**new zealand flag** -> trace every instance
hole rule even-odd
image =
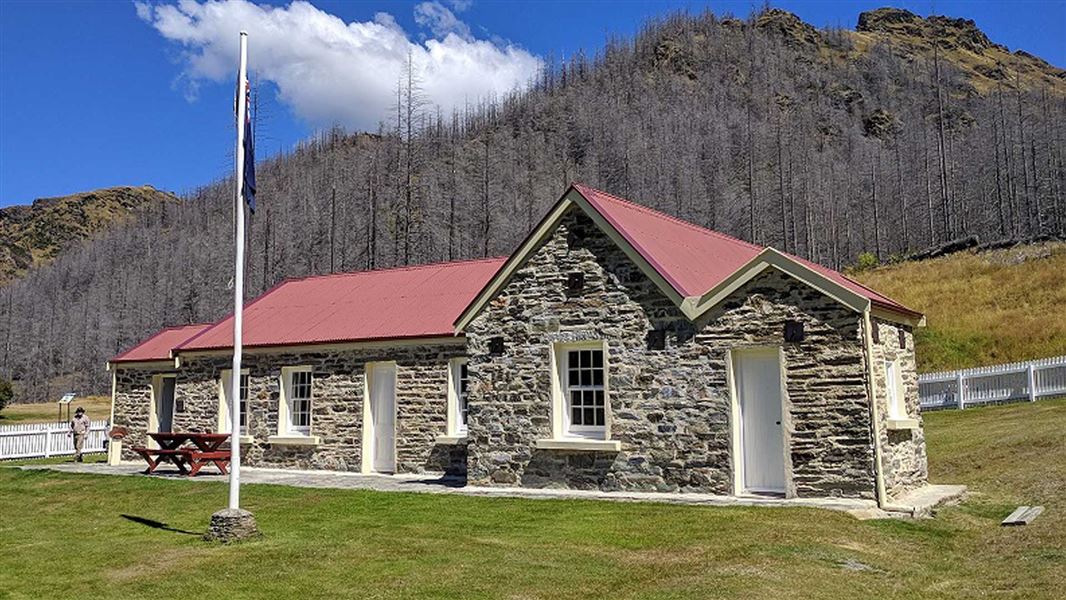
[[[255,199],[256,189],[254,143],[254,137],[250,114],[250,87],[246,82],[245,86],[246,100],[246,109],[243,144],[244,155],[243,172],[243,196],[249,207],[250,213],[255,214]]]

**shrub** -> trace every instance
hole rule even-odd
[[[14,393],[12,385],[10,381],[0,378],[0,411],[2,411],[12,400]]]
[[[863,271],[871,269],[879,265],[879,261],[876,255],[870,252],[864,252],[859,254],[857,263],[855,267],[855,271]]]

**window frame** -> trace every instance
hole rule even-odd
[[[220,397],[218,431],[222,433],[233,433],[230,421],[231,409],[228,396],[226,392],[231,383],[232,377],[232,369],[225,369],[220,372],[219,387],[219,393]],[[241,369],[241,377],[245,382],[244,389],[246,396],[243,400],[242,416],[245,424],[240,426],[238,435],[243,436],[249,435],[250,415],[250,394],[251,382],[249,369]]]
[[[469,389],[469,360],[465,357],[459,357],[449,360],[448,367],[448,435],[456,437],[465,437],[468,433],[468,422],[464,422],[463,415],[468,415],[469,409],[468,399]],[[467,377],[463,378],[462,373],[465,367],[467,371]],[[463,389],[464,379],[466,383],[466,390]],[[464,410],[464,399],[466,405]]]
[[[282,397],[279,404],[278,435],[283,436],[310,436],[313,424],[314,382],[315,378],[312,366],[308,365],[283,367],[281,371],[281,385]],[[296,399],[294,396],[293,375],[297,373],[308,373],[310,378],[308,385],[308,391],[307,426],[294,426],[293,417],[295,413],[293,403]]]
[[[552,350],[552,359],[554,363],[553,376],[553,438],[561,439],[608,440],[611,422],[608,354],[606,344],[601,340],[555,344]],[[576,425],[572,423],[571,386],[569,382],[570,366],[570,352],[593,351],[601,353],[602,359],[600,367],[590,367],[602,370],[602,384],[577,385],[578,391],[600,391],[603,395],[603,425]]]
[[[907,419],[908,417],[900,370],[900,361],[897,359],[884,359],[883,364],[885,376],[885,385],[887,410],[889,419]]]

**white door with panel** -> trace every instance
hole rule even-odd
[[[780,494],[785,492],[784,439],[782,424],[782,411],[783,407],[781,363],[778,348],[734,351],[734,373],[737,397],[743,491]]]
[[[396,411],[395,397],[396,375],[396,364],[377,364],[370,367],[370,408],[373,437],[370,446],[372,454],[372,467],[374,471],[384,473],[394,473],[396,468],[395,433]]]

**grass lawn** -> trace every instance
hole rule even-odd
[[[20,404],[9,405],[0,412],[0,425],[19,423],[55,423],[59,414],[57,402],[48,402],[46,403]],[[103,420],[110,417],[110,396],[90,396],[76,398],[72,404],[70,412],[72,418],[75,409],[79,406],[84,407],[91,420]],[[64,406],[62,419],[66,421],[67,411]]]
[[[19,471],[0,467],[0,598],[121,597],[263,598],[296,595],[301,598],[931,598],[1054,598],[1066,587],[1066,400],[927,414],[927,432],[933,480],[968,484],[976,494],[964,506],[944,509],[934,521],[859,521],[841,513],[809,509],[719,508],[576,501],[498,499],[258,486],[244,487],[244,504],[256,513],[266,539],[227,548],[199,541],[211,513],[226,503],[225,484]],[[1043,504],[1048,510],[1029,527],[1001,528],[998,523],[1017,504]]]

